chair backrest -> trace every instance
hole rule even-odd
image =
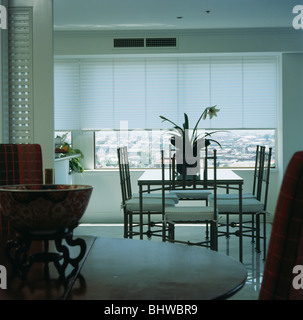
[[[207,183],[208,177],[207,178],[208,172],[208,161],[214,157],[208,157],[208,150],[207,145],[203,150],[204,155],[201,158],[201,154],[191,160],[197,161],[190,167],[184,163],[182,165],[178,164],[180,166],[182,166],[182,170],[177,170],[176,155],[176,150],[169,149],[169,155],[166,159],[169,163],[169,170],[170,178],[172,182],[172,188],[176,181],[183,180],[183,185],[185,189],[186,185],[186,181],[187,183],[190,176],[193,186],[195,189],[197,179],[201,179],[205,181],[205,185],[204,188],[207,189],[208,187]],[[192,173],[196,172],[200,172],[201,166],[201,161],[203,170],[202,172],[202,177]]]
[[[204,163],[202,177],[195,175],[191,175],[187,176],[183,174],[180,179],[176,178],[175,161],[175,155],[170,152],[168,157],[165,157],[165,153],[162,149],[161,154],[162,181],[165,178],[171,180],[169,186],[170,189],[217,189],[216,182],[217,178],[217,161],[216,150],[213,150],[213,155],[211,156],[207,151],[202,159],[203,159]],[[208,179],[208,171],[213,170],[213,175],[214,179],[211,179],[211,184]],[[168,169],[169,174],[165,176],[165,169]],[[211,166],[207,166],[209,162],[213,162]],[[203,185],[201,184],[201,180],[203,181]],[[185,172],[185,170],[182,171]]]
[[[295,152],[288,165],[284,175],[277,203],[273,222],[271,235],[264,271],[262,283],[259,295],[259,300],[272,300],[303,299],[302,290],[296,290],[293,286],[293,281],[296,274],[293,273],[293,268],[297,265],[303,265],[303,172],[303,151]]]
[[[43,172],[42,155],[41,146],[38,144],[0,144],[0,185],[27,184],[43,184]],[[0,235],[5,235],[9,234],[9,224],[5,217],[0,212]]]
[[[258,191],[256,197],[257,199],[263,203],[264,207],[264,211],[265,211],[267,207],[268,193],[269,188],[270,170],[271,166],[272,148],[269,148],[267,152],[264,146],[261,148],[260,161],[260,171],[258,179]]]
[[[256,196],[259,191],[259,186],[260,188],[261,184],[259,184],[260,172],[261,174],[260,168],[261,164],[264,160],[262,159],[262,155],[264,155],[263,149],[266,147],[257,145],[256,147],[255,164],[254,175],[253,179],[253,183],[252,194]]]
[[[119,165],[120,181],[122,197],[122,200],[123,204],[132,197],[132,192],[129,167],[128,154],[128,153],[126,145],[125,147],[120,147],[117,149],[118,161]]]

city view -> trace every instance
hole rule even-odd
[[[169,137],[171,136],[167,130],[154,130],[112,131],[95,131],[95,169],[118,168],[117,149],[118,146],[128,146],[128,151],[129,163],[131,168],[160,168],[161,164],[161,156],[160,149],[169,150]],[[272,166],[275,166],[275,130],[232,130],[214,133],[210,138],[219,142],[221,147],[212,142],[210,148],[217,148],[218,167],[243,168],[254,167],[255,163],[255,159],[256,145],[262,145],[273,148]]]

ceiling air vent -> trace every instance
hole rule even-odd
[[[176,38],[146,38],[146,47],[176,47],[177,43]]]
[[[114,48],[150,48],[177,47],[177,39],[175,38],[114,38],[113,41]]]
[[[114,39],[114,48],[129,48],[144,47],[144,38],[122,38],[118,39]]]

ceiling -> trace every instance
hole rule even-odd
[[[261,28],[284,27],[292,27],[292,21],[295,16],[292,12],[294,5],[303,5],[303,0],[84,0],[54,0],[54,30],[61,30],[144,30],[199,29],[238,28]]]

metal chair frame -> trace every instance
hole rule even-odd
[[[174,151],[172,156],[172,151],[173,150],[169,149],[169,156],[171,159],[169,167],[170,177],[172,181],[172,186],[173,186],[176,180],[177,173],[176,172],[176,156]],[[179,200],[188,200],[195,201],[193,200],[201,201],[205,201],[207,206],[208,204],[208,196],[203,196],[199,198],[197,197],[193,197],[195,198],[185,195],[181,196],[183,197],[179,197]],[[208,166],[207,164],[208,154],[208,150],[207,145],[204,150],[205,151],[205,155],[203,158],[204,162],[203,179],[205,181],[207,181],[207,170]],[[182,168],[182,174],[181,178],[183,181],[183,185],[185,186],[185,180],[187,175],[186,172],[186,168],[184,165]],[[194,189],[196,189],[195,184],[196,186],[196,182],[197,176],[193,174],[192,178],[194,186],[193,190]],[[203,190],[207,190],[209,186],[205,185]],[[184,187],[183,187],[184,190],[186,188]],[[198,164],[199,166],[199,161]]]
[[[257,213],[256,216],[256,222],[257,226],[256,231],[257,232],[256,237],[257,241],[256,248],[257,252],[260,252],[260,239],[263,239],[263,245],[264,261],[266,258],[266,215],[268,214],[266,210],[267,210],[267,205],[269,186],[270,173],[271,163],[272,152],[272,148],[269,148],[269,151],[267,152],[266,153],[264,149],[264,162],[262,168],[262,179],[261,184],[265,184],[264,201],[263,200],[264,207],[263,211]],[[260,218],[261,214],[263,218],[263,236],[260,235]],[[260,198],[261,200],[261,196],[260,194]]]
[[[119,167],[120,181],[122,197],[122,206],[124,214],[124,238],[133,238],[133,236],[140,235],[140,231],[134,231],[134,228],[140,228],[140,222],[135,223],[133,219],[134,214],[139,216],[140,212],[127,210],[127,206],[126,204],[128,200],[133,199],[133,195],[132,191],[130,175],[128,155],[127,146],[117,148],[117,151]],[[146,234],[149,239],[152,235],[155,236],[162,236],[162,220],[158,221],[151,221],[151,215],[161,215],[161,194],[159,197],[159,211],[143,211],[143,215],[147,215],[148,219],[147,223],[143,223],[144,226],[147,226],[147,231],[143,234]],[[162,190],[160,188],[157,189],[149,190],[150,191]],[[152,228],[157,228],[153,231]]]
[[[121,147],[117,149],[120,179],[120,182],[122,198],[122,204],[124,212],[124,238],[132,237],[132,231],[130,235],[130,223],[132,226],[132,217],[131,213],[127,212],[126,207],[126,201],[132,198],[132,193],[130,177],[129,166],[127,151],[127,147]]]
[[[245,207],[242,205],[242,215],[250,215],[252,220],[246,221],[242,221],[242,236],[252,237],[252,243],[254,243],[256,237],[256,250],[259,254],[260,250],[260,239],[263,239],[264,260],[266,256],[266,213],[268,195],[269,183],[272,150],[270,147],[267,153],[264,146],[260,146],[259,149],[257,146],[254,178],[252,194],[259,201],[263,204],[264,208],[261,212],[253,212],[245,211]],[[218,227],[226,227],[226,231],[218,231],[218,236],[224,236],[228,237],[233,234],[237,236],[239,235],[239,231],[237,230],[234,232],[230,232],[230,227],[234,228],[238,228],[238,223],[229,221],[229,215],[235,215],[235,212],[224,212],[220,211],[220,204],[217,204],[218,209],[220,215],[226,215],[226,223],[220,223]],[[261,214],[263,217],[263,236],[261,236],[260,231],[260,218]]]
[[[256,152],[254,172],[253,179],[252,193],[251,193],[253,198],[254,197],[258,200],[262,199],[261,198],[262,184],[262,178],[263,172],[262,168],[264,164],[264,154],[265,148],[266,147],[257,145],[256,148]],[[237,231],[235,232],[230,232],[230,227],[235,228],[233,227],[237,227],[237,223],[229,221],[229,216],[236,213],[232,213],[224,212],[223,213],[219,213],[226,216],[226,223],[221,223],[220,222],[219,227],[226,227],[226,231],[218,231],[219,235],[220,236],[224,235],[228,237],[232,234],[236,234],[237,236]],[[252,237],[254,240],[254,229],[255,231],[254,222],[254,215],[252,215],[252,220],[248,222],[242,222],[242,224],[247,223],[251,223],[252,227]],[[227,194],[229,194],[229,189],[227,186]],[[216,198],[218,199],[221,197],[219,196]]]
[[[163,208],[163,232],[168,229],[168,235],[164,234],[163,236],[167,241],[172,242],[183,243],[191,245],[196,245],[210,248],[217,251],[218,249],[217,224],[217,209],[216,205],[217,185],[217,177],[216,173],[217,169],[216,149],[213,156],[209,156],[206,151],[204,162],[203,179],[204,185],[197,185],[197,177],[193,175],[192,179],[188,180],[187,181],[184,169],[183,172],[182,179],[179,180],[175,178],[175,157],[170,154],[169,158],[164,158],[164,152],[162,149],[161,153],[162,173],[162,181],[166,180],[165,179],[165,159],[168,159],[169,163],[169,173],[171,181],[168,187],[163,181],[162,186]],[[207,220],[203,219],[196,221],[174,221],[174,223],[165,222],[165,209],[164,203],[165,197],[165,191],[170,190],[178,190],[176,189],[189,190],[213,190],[215,200],[214,202],[213,209],[214,215],[212,220]],[[189,241],[175,240],[175,224],[185,224],[187,223],[191,224],[195,223],[199,224],[203,223],[208,227],[210,224],[210,240],[207,233],[205,241],[196,242],[194,243]],[[207,166],[208,160],[213,160],[214,180],[210,183],[207,178]],[[168,225],[166,227],[165,223]]]

